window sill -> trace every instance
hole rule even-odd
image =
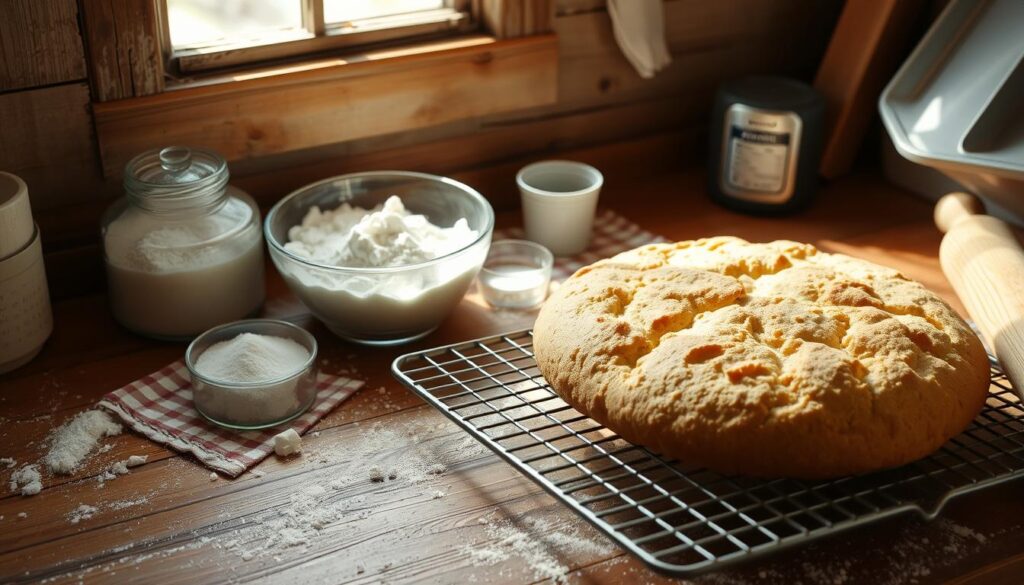
[[[558,50],[555,35],[542,35],[504,41],[479,34],[345,56],[209,77],[170,88],[162,94],[92,104],[105,177],[117,177],[129,158],[147,149],[173,144],[200,146],[217,151],[230,161],[257,157],[437,125],[468,118],[553,104],[557,97]]]
[[[216,44],[176,50],[174,56],[181,71],[188,74],[226,67],[232,67],[273,59],[283,59],[370,44],[407,39],[419,35],[434,35],[458,32],[468,33],[473,24],[465,13],[446,8],[427,12],[366,19],[349,26],[339,23],[328,25],[321,37],[304,30],[284,31],[276,35],[264,34],[262,39],[234,45]]]

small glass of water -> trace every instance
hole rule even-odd
[[[537,307],[545,300],[551,277],[553,262],[553,255],[548,249],[539,244],[524,240],[500,240],[492,243],[486,260],[478,276],[482,295],[489,304],[497,308],[526,310]]]

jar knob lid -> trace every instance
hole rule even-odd
[[[192,153],[189,148],[176,146],[172,146],[161,149],[159,153],[160,166],[165,170],[172,173],[179,173],[189,168],[192,163]]]

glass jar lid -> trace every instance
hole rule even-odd
[[[214,151],[177,146],[171,146],[145,152],[132,159],[126,166],[124,174],[124,185],[127,195],[143,207],[177,208],[198,207],[215,204],[223,198],[229,175],[226,161]]]

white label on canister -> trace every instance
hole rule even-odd
[[[781,191],[785,183],[790,144],[790,133],[781,133],[761,132],[732,126],[729,135],[728,180],[735,187],[747,190],[774,193]]]
[[[726,111],[723,127],[722,146],[718,183],[723,193],[738,199],[766,203],[785,203],[794,194],[796,175],[796,164],[800,147],[802,120],[793,112],[757,109],[743,104],[732,104]]]

